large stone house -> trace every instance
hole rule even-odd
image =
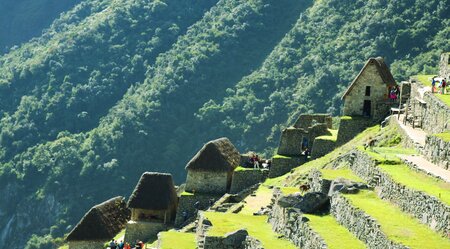
[[[104,244],[110,240],[125,227],[125,225],[129,218],[130,214],[123,197],[115,197],[91,208],[80,221],[71,232],[67,235],[66,239],[70,249],[93,249],[104,248]]]
[[[441,56],[439,67],[440,67],[439,76],[447,79],[447,83],[450,79],[450,52],[446,52],[448,53],[443,53]]]
[[[342,99],[344,101],[343,116],[361,116],[370,118],[373,120],[379,120],[386,116],[388,113],[393,102],[388,98],[390,90],[397,87],[395,80],[386,64],[381,56],[376,58],[370,58],[345,92]]]
[[[187,164],[186,169],[188,171],[185,190],[192,193],[219,194],[224,194],[230,189],[232,175],[234,170],[238,165],[240,161],[240,155],[238,151],[230,141],[228,138],[218,138],[220,139],[213,140],[205,144],[201,149]]]
[[[125,241],[135,241],[136,239],[145,241],[155,237],[158,232],[165,230],[173,224],[176,214],[178,199],[172,177],[170,174],[150,172],[145,172],[141,177],[128,202],[128,206],[131,210],[131,219],[127,224],[127,228],[125,236]]]

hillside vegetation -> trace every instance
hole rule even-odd
[[[67,225],[73,225],[90,206],[115,194],[129,195],[139,175],[145,170],[171,172],[179,184],[185,174],[183,166],[204,141],[222,136],[228,136],[241,151],[255,150],[271,156],[282,128],[301,112],[340,112],[340,94],[370,56],[384,56],[396,77],[403,78],[419,73],[431,74],[435,72],[439,53],[450,48],[448,43],[450,22],[445,14],[449,12],[449,1],[363,1],[333,0],[329,1],[259,0],[187,0],[94,0],[82,2],[56,19],[43,35],[0,57],[0,185],[6,192],[12,189],[23,198],[0,205],[5,214],[0,219],[0,227],[10,229],[9,242],[28,240],[31,234],[60,236],[67,232]],[[30,210],[17,210],[17,206],[29,206],[33,203],[50,203],[50,197],[56,204],[55,209],[41,210],[25,229],[17,222],[6,228],[6,223],[20,212],[31,217]]]

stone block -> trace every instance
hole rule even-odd
[[[289,172],[294,168],[299,166],[305,162],[306,162],[306,158],[304,156],[296,157],[284,157],[276,156],[272,158],[272,163],[271,168],[269,174],[269,178],[272,178],[280,176],[285,174]]]
[[[125,235],[124,240],[129,242],[133,242],[137,240],[148,241],[157,239],[157,235],[159,232],[168,230],[168,226],[165,224],[161,222],[153,222],[133,221],[129,221],[126,226],[126,231]]]
[[[303,138],[306,134],[306,133],[303,129],[299,129],[292,127],[290,127],[283,130],[280,141],[278,149],[278,154],[282,155],[293,156],[300,156],[302,152],[302,146]]]

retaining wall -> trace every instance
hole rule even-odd
[[[350,152],[348,159],[351,161],[350,166],[353,172],[366,181],[370,183],[371,182],[376,184],[376,190],[379,197],[396,204],[401,210],[410,214],[420,220],[420,222],[427,225],[434,230],[446,234],[450,234],[450,206],[445,204],[435,197],[429,195],[422,191],[414,190],[394,181],[389,175],[376,166],[376,162],[364,153],[357,150]]]
[[[197,194],[182,194],[179,199],[175,221],[175,227],[180,227],[184,222],[183,212],[187,212],[187,220],[195,215],[197,210],[195,209],[194,205],[198,200],[199,204],[199,210],[206,210],[210,205],[210,200],[213,199],[216,201],[220,199],[221,195],[217,195],[203,194],[195,193]]]
[[[299,157],[274,157],[272,158],[272,162],[269,174],[269,178],[272,178],[280,176],[285,174],[289,172],[294,168],[297,167],[306,162],[306,160],[305,156],[301,156]]]
[[[284,208],[278,205],[277,200],[283,195],[279,189],[274,189],[274,195],[272,200],[274,201],[272,210],[269,217],[269,223],[271,224],[274,231],[283,235],[299,248],[306,249],[319,249],[328,248],[325,242],[318,233],[317,233],[309,226],[307,218],[302,216],[302,213],[298,209],[290,208]]]
[[[321,157],[327,154],[332,151],[333,151],[336,146],[336,141],[325,138],[318,137],[314,139],[314,141],[311,153],[311,159],[313,159]]]
[[[229,192],[232,194],[235,194],[258,183],[260,183],[264,181],[267,176],[267,170],[260,170],[256,169],[254,170],[250,169],[248,170],[244,170],[234,171],[232,179],[231,187]]]
[[[382,248],[397,249],[409,249],[406,246],[392,242],[387,237],[381,230],[378,222],[361,210],[352,206],[351,202],[342,195],[337,193],[331,197],[331,213],[341,225],[345,226],[345,227],[370,248],[378,249]]]
[[[450,170],[450,142],[447,142],[440,138],[436,136],[427,136],[426,141],[425,147],[422,152],[423,155],[431,162],[445,169]]]

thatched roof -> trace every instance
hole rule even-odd
[[[240,161],[240,155],[238,151],[230,141],[228,138],[218,138],[220,139],[213,140],[205,144],[201,149],[188,163],[186,167],[187,170],[201,171],[222,172],[226,172],[234,170],[235,167],[237,167]]]
[[[130,217],[130,212],[126,205],[123,197],[119,196],[106,201],[91,208],[69,234],[66,239],[68,241],[81,241],[102,240],[106,241],[111,239],[124,228]]]
[[[170,174],[150,172],[145,172],[141,177],[129,199],[128,204],[128,208],[135,208],[153,210],[164,210],[168,209],[171,205],[177,201],[177,196],[172,177]]]
[[[342,98],[343,99],[349,94],[364,71],[366,70],[369,65],[375,65],[380,76],[385,84],[390,85],[395,85],[396,83],[394,78],[388,67],[381,56],[376,58],[370,58],[356,77],[347,89]]]

